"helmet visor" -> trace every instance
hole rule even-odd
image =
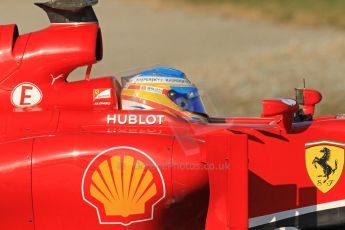
[[[206,114],[206,112],[203,104],[197,89],[194,87],[171,87],[171,89],[168,93],[169,98],[177,105],[178,105],[181,110],[188,111],[194,113],[202,114]]]

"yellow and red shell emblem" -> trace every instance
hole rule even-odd
[[[82,194],[83,198],[87,203],[96,208],[100,224],[116,224],[129,225],[133,223],[152,220],[154,217],[154,207],[165,197],[166,191],[162,174],[158,166],[150,156],[140,150],[129,147],[116,147],[104,151],[94,158],[88,166],[84,174],[82,184]]]

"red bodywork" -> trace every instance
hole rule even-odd
[[[55,24],[44,30],[19,36],[16,25],[0,26],[0,134],[1,138],[0,171],[0,229],[42,230],[67,229],[204,229],[241,229],[264,226],[274,228],[280,220],[291,220],[281,226],[303,226],[302,219],[290,219],[300,215],[310,214],[316,216],[316,211],[345,207],[345,180],[341,175],[334,187],[326,193],[320,191],[310,178],[306,165],[306,143],[345,143],[345,121],[334,116],[314,118],[309,121],[294,122],[294,115],[300,105],[289,105],[279,100],[264,100],[261,118],[232,118],[220,119],[210,118],[210,124],[189,122],[171,114],[160,111],[122,111],[119,96],[121,87],[114,77],[109,77],[68,83],[65,78],[77,67],[91,65],[102,59],[102,40],[98,23]],[[127,162],[142,162],[146,167],[140,176],[148,172],[147,184],[138,200],[149,198],[143,207],[144,213],[140,213],[138,202],[132,207],[124,200],[130,200],[131,193],[138,192],[145,179],[143,175],[135,188],[135,167],[131,168],[126,175]],[[308,113],[313,114],[315,104],[321,100],[317,93],[304,92],[313,96],[311,104],[306,104]],[[112,204],[116,192],[120,206],[111,206],[109,210],[94,197],[101,197]],[[317,226],[341,223],[340,219],[321,222],[317,217],[311,220]],[[117,159],[121,162],[118,166],[120,181],[116,180],[116,167],[111,163]],[[98,92],[111,91],[108,96],[97,98]],[[107,174],[114,184],[114,188],[107,181]],[[151,183],[153,196],[147,195]]]

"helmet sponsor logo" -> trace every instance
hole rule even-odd
[[[107,119],[107,124],[111,124],[116,125],[114,124],[123,125],[162,125],[164,121],[165,117],[164,115],[145,115],[125,114],[114,114],[112,115],[108,114]]]
[[[341,177],[343,171],[344,163],[344,148],[345,144],[343,143],[328,141],[318,141],[316,142],[306,143],[305,155],[307,172],[310,178],[313,183],[321,192],[326,193],[330,191],[337,183]]]
[[[144,91],[149,92],[160,94],[163,94],[164,90],[162,89],[157,87],[147,86],[142,85],[141,87],[140,85],[140,90]]]
[[[181,78],[167,77],[144,77],[136,76],[138,77],[134,77],[128,82],[133,83],[149,83],[168,84],[174,84],[187,85],[191,85],[191,83],[189,80]]]
[[[23,108],[27,107],[31,107],[36,105],[40,103],[42,99],[43,95],[40,89],[35,85],[31,83],[21,83],[14,88],[11,95],[11,101],[14,106]]]
[[[155,161],[147,154],[137,149],[129,147],[116,147],[104,151],[94,158],[88,166],[84,174],[82,184],[82,195],[84,200],[89,204],[96,209],[100,224],[118,224],[126,226],[138,222],[151,221],[154,217],[154,213],[155,205],[159,203],[166,195],[165,183],[161,172]]]

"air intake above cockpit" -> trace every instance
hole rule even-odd
[[[51,23],[80,23],[93,22],[97,23],[98,21],[97,17],[93,10],[92,6],[97,4],[99,0],[51,0],[44,3],[34,3],[38,6],[44,10],[47,14]]]

